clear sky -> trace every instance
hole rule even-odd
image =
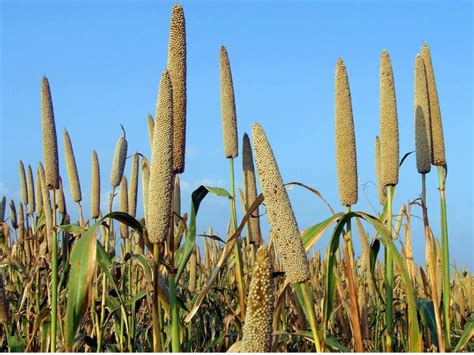
[[[401,154],[414,150],[413,77],[415,56],[425,40],[430,44],[442,114],[448,163],[447,196],[451,255],[456,264],[474,269],[473,234],[473,90],[473,14],[472,1],[286,1],[183,1],[187,28],[188,78],[187,150],[186,170],[183,176],[183,210],[189,210],[191,192],[201,184],[228,187],[228,163],[223,154],[219,90],[219,46],[224,44],[229,51],[235,90],[240,144],[244,132],[251,133],[251,124],[256,121],[262,124],[269,138],[285,181],[299,181],[318,189],[333,206],[340,210],[336,176],[334,130],[334,75],[337,58],[342,57],[347,67],[351,89],[356,134],[359,178],[359,203],[353,208],[374,213],[370,201],[379,212],[374,181],[374,137],[379,133],[379,59],[382,49],[388,49],[392,60],[397,97]],[[84,197],[83,206],[88,216],[92,150],[96,149],[100,161],[104,202],[110,189],[109,178],[114,145],[121,134],[120,123],[126,127],[130,153],[137,151],[149,156],[146,116],[148,112],[154,114],[159,78],[167,60],[168,30],[172,1],[9,1],[1,0],[0,5],[1,54],[0,59],[0,194],[19,201],[18,160],[31,164],[35,173],[38,161],[42,159],[40,108],[40,81],[44,74],[50,79],[60,148],[61,171],[69,200],[62,139],[63,130],[68,129],[74,148]],[[289,194],[301,230],[329,217],[328,209],[311,193],[295,187]],[[213,226],[215,233],[224,236],[229,215],[228,201],[209,196],[203,203],[198,216],[198,232]],[[402,166],[394,209],[419,196],[421,178],[417,173],[413,155]],[[430,221],[435,235],[439,236],[439,201],[436,169],[427,178]],[[416,262],[424,262],[424,241],[420,219],[413,218],[413,238]],[[236,160],[238,188],[242,186],[241,157]],[[317,245],[326,249],[329,239],[326,235]],[[75,207],[69,201],[69,211],[76,217]],[[263,230],[267,239],[268,227],[264,216]],[[422,216],[418,207],[412,207],[415,216]],[[130,173],[129,162],[125,173]]]

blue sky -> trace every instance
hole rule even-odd
[[[187,157],[183,183],[183,210],[189,210],[190,193],[201,184],[228,187],[228,163],[223,154],[219,90],[219,46],[224,44],[229,52],[235,89],[240,146],[243,132],[251,133],[251,124],[256,121],[262,124],[269,138],[285,181],[299,181],[318,189],[333,206],[340,209],[337,189],[334,134],[334,74],[337,57],[342,57],[347,67],[351,87],[357,146],[359,181],[359,203],[353,208],[374,213],[369,201],[378,209],[374,179],[373,145],[379,130],[379,57],[383,49],[389,50],[394,72],[399,118],[401,155],[414,149],[413,116],[413,74],[415,57],[425,40],[430,45],[440,100],[449,169],[447,192],[451,255],[458,266],[466,265],[473,271],[473,180],[472,3],[468,1],[402,1],[396,2],[356,1],[258,1],[183,1],[187,27],[188,73]],[[40,79],[47,75],[51,85],[60,149],[61,172],[66,183],[62,137],[63,129],[69,130],[76,156],[84,198],[83,205],[88,216],[92,149],[98,151],[105,201],[114,146],[121,133],[119,123],[126,127],[130,153],[137,151],[149,156],[146,115],[154,112],[160,74],[166,65],[169,19],[172,1],[82,1],[4,1],[0,2],[1,55],[0,60],[0,193],[19,201],[18,159],[34,168],[42,158],[40,110]],[[309,192],[296,188],[289,193],[301,230],[328,217],[327,208]],[[229,213],[228,201],[210,196],[203,203],[198,218],[198,231],[212,226],[217,234],[224,236]],[[411,155],[402,167],[393,210],[419,195],[421,179],[416,171],[415,160]],[[434,168],[427,178],[430,221],[435,235],[439,235],[439,209],[436,172]],[[425,248],[420,219],[414,218],[412,230],[416,262],[423,262]],[[236,161],[237,186],[242,187],[240,156]],[[317,245],[326,248],[329,239],[326,235]],[[421,217],[421,212],[413,206],[413,213]],[[68,209],[77,216],[71,201]],[[265,234],[269,229],[263,217]]]

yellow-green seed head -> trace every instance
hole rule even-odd
[[[145,226],[146,224],[147,226],[148,216],[149,186],[150,172],[147,160],[143,159],[141,168],[142,184],[142,192],[143,210],[145,222]]]
[[[336,65],[335,94],[335,120],[336,142],[336,158],[339,194],[341,204],[345,206],[350,206],[356,204],[358,199],[358,188],[357,165],[355,137],[350,88],[346,68],[340,57]]]
[[[120,184],[123,174],[125,166],[126,161],[127,149],[128,144],[124,132],[124,135],[120,137],[117,142],[114,154],[112,166],[111,176],[110,180],[112,187],[116,187]]]
[[[431,165],[430,122],[429,106],[427,85],[425,68],[422,57],[419,53],[415,62],[415,81],[414,85],[415,89],[414,107],[415,125],[415,135],[416,157],[417,170],[420,174],[425,173],[429,173],[431,169]]]
[[[221,93],[221,110],[223,130],[224,146],[225,154],[226,158],[234,158],[238,156],[238,144],[237,121],[236,113],[234,92],[231,69],[228,54],[225,47],[221,45],[220,54],[220,71]]]
[[[0,272],[0,323],[2,323],[6,325],[10,325],[11,319],[11,315],[9,307],[9,302],[6,296],[4,282],[2,274]]]
[[[246,132],[243,137],[242,156],[244,187],[245,207],[246,212],[257,197],[257,192],[255,171],[251,146],[250,140]],[[258,247],[261,243],[261,235],[259,213],[258,207],[257,210],[252,215],[248,222],[248,229],[249,239],[254,242]]]
[[[160,82],[159,94],[157,99],[156,118],[150,172],[150,178],[148,204],[148,216],[147,225],[149,241],[154,244],[159,243],[165,240],[169,232],[172,200],[173,174],[173,110],[172,87],[169,74],[166,69],[162,75]]]
[[[18,227],[18,222],[17,217],[16,208],[15,204],[13,200],[10,200],[9,206],[10,214],[10,221],[13,228],[13,229],[17,229]]]
[[[63,186],[62,179],[60,176],[60,182],[58,191],[57,196],[58,213],[65,215],[67,214],[66,207],[65,196]]]
[[[0,222],[4,222],[5,218],[6,202],[6,198],[7,197],[3,196],[0,202]]]
[[[22,202],[20,202],[18,206],[18,240],[23,241],[24,239],[24,207]]]
[[[35,192],[33,174],[32,169],[30,165],[28,165],[27,174],[27,185],[28,205],[28,213],[33,214],[35,211]]]
[[[139,233],[134,233],[133,236],[133,253],[139,255],[143,255],[144,251],[144,241],[143,236]]]
[[[287,192],[284,186],[277,163],[270,145],[263,129],[258,123],[253,124],[253,136],[255,157],[260,184],[262,188],[267,210],[267,217],[274,235],[275,242],[282,260],[284,270],[287,278],[291,284],[303,282],[309,279],[310,275],[309,268],[302,240]]]
[[[57,139],[53,107],[49,83],[47,78],[43,76],[41,87],[41,106],[42,126],[43,148],[43,154],[45,165],[45,178],[44,182],[48,189],[59,189],[59,167],[58,154]]]
[[[24,166],[22,161],[20,159],[19,164],[19,175],[21,191],[22,201],[24,204],[28,204],[28,199],[27,184],[25,171]]]
[[[444,139],[442,124],[441,114],[434,72],[429,48],[426,42],[421,49],[421,54],[425,67],[427,83],[427,87],[429,102],[431,128],[432,150],[431,149],[432,156],[432,165],[445,165],[446,161]]]
[[[399,174],[399,136],[397,112],[394,78],[390,58],[387,51],[383,51],[381,55],[380,66],[380,130],[381,134],[380,139],[381,175],[382,182],[385,186],[398,184]]]
[[[80,184],[75,158],[70,137],[67,131],[68,130],[64,130],[64,143],[65,155],[66,167],[71,195],[75,202],[80,202],[82,199]]]
[[[175,174],[183,173],[185,166],[185,144],[186,122],[186,43],[185,20],[183,9],[180,4],[174,4],[172,11],[169,36],[168,57],[167,68],[171,79],[173,96],[173,159],[174,165],[173,169]]]
[[[151,114],[148,114],[147,121],[149,138],[150,150],[151,151],[153,144],[154,125],[154,123],[153,118]]]
[[[133,157],[130,178],[129,194],[128,201],[128,214],[134,217],[136,216],[137,199],[138,185],[139,156],[136,152]]]
[[[123,212],[128,213],[128,195],[127,180],[125,176],[122,176],[122,177],[120,188],[119,211]],[[128,226],[124,223],[120,223],[120,230],[122,238],[127,239],[128,237]]]
[[[188,290],[192,293],[194,293],[196,289],[197,269],[197,260],[195,251],[193,251],[190,257],[189,262],[189,281]]]
[[[99,164],[98,155],[94,149],[92,156],[92,162],[91,197],[91,217],[95,219],[99,218],[100,214],[100,168]]]
[[[35,184],[35,193],[36,207],[36,211],[39,216],[40,214],[43,209],[42,187],[42,182],[40,176],[39,169],[38,167],[37,174]]]
[[[386,196],[386,187],[382,182],[381,170],[380,145],[380,141],[378,136],[376,136],[375,143],[375,166],[376,180],[378,199],[380,204],[383,205],[385,204]]]
[[[263,245],[257,250],[256,261],[252,274],[249,292],[247,299],[247,307],[246,316],[243,329],[242,352],[271,352],[273,312],[274,295],[271,264],[269,256],[266,249]]]

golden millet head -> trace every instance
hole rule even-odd
[[[110,180],[112,187],[116,187],[120,184],[123,174],[126,162],[127,149],[128,145],[124,132],[124,136],[121,136],[117,142],[114,154],[112,166],[111,176]]]
[[[446,161],[444,139],[442,124],[441,114],[434,72],[429,48],[427,43],[424,44],[421,50],[421,54],[424,63],[427,83],[427,87],[429,102],[431,129],[432,147],[431,145],[432,161],[432,165],[445,165]]]
[[[153,118],[151,114],[148,114],[147,121],[148,130],[149,138],[150,150],[152,149],[153,143],[154,125],[154,123]]]
[[[246,316],[243,329],[242,352],[271,352],[273,312],[274,294],[273,286],[271,265],[269,256],[266,249],[262,244],[257,252],[255,265],[253,270],[247,302]]]
[[[171,214],[173,178],[173,111],[172,88],[170,77],[168,71],[164,70],[161,78],[156,113],[156,118],[154,134],[150,173],[147,228],[150,242],[155,244],[164,241],[169,231]]]
[[[415,81],[414,85],[415,89],[414,107],[415,123],[415,135],[416,159],[417,169],[419,173],[429,173],[431,169],[431,165],[430,122],[430,118],[428,96],[425,68],[422,57],[418,53],[415,63]]]
[[[378,199],[380,204],[384,205],[386,198],[386,187],[382,182],[381,171],[380,144],[380,140],[378,136],[376,136],[375,143],[375,165],[376,183]]]
[[[92,154],[92,162],[91,197],[91,218],[97,219],[100,215],[100,168],[99,163],[98,156],[95,149]]]
[[[22,202],[20,202],[18,206],[18,222],[17,220],[18,228],[18,238],[19,240],[23,240],[24,238],[24,207]]]
[[[10,216],[11,226],[12,224],[13,229],[17,229],[18,227],[18,223],[16,209],[15,204],[13,200],[10,200],[9,204]]]
[[[39,169],[38,167],[37,174],[35,184],[35,190],[36,210],[38,215],[39,215],[43,209],[42,187],[42,181],[40,177]]]
[[[80,202],[82,199],[80,184],[75,158],[70,137],[67,131],[68,130],[64,130],[64,143],[65,155],[66,167],[69,183],[70,191],[74,202]]]
[[[168,56],[168,71],[171,79],[173,96],[173,152],[174,172],[178,174],[184,172],[185,164],[185,144],[186,122],[186,43],[185,20],[183,9],[180,4],[174,4],[172,11],[169,37]]]
[[[257,192],[255,171],[251,146],[250,140],[246,132],[243,137],[242,156],[242,162],[244,182],[245,209],[248,210],[257,197]],[[252,215],[248,222],[248,229],[249,239],[254,242],[258,247],[261,243],[261,234],[259,214],[259,209],[257,209]]]
[[[221,96],[221,110],[223,130],[224,146],[225,154],[226,158],[234,158],[238,156],[238,144],[237,121],[236,113],[234,92],[231,69],[228,54],[225,47],[221,45],[220,52],[220,74]]]
[[[28,165],[27,174],[27,184],[28,204],[28,213],[32,214],[33,213],[35,212],[35,191],[33,175],[31,165]]]
[[[0,272],[0,323],[6,324],[10,325],[9,324],[11,321],[11,315],[9,307],[9,302],[6,296],[4,282],[2,274]]]
[[[123,212],[128,213],[128,195],[127,180],[125,176],[125,174],[122,178],[120,186],[119,211]],[[120,231],[122,238],[127,239],[128,237],[128,226],[124,223],[120,223]]]
[[[194,293],[196,289],[197,267],[197,262],[196,253],[197,252],[193,251],[189,259],[189,279],[188,288],[189,292]]]
[[[148,163],[146,159],[143,159],[141,168],[142,178],[142,191],[143,211],[144,215],[145,225],[147,225],[148,217],[148,204],[149,198],[148,200],[149,192],[149,185],[150,173]]]
[[[41,105],[42,127],[43,149],[43,154],[45,166],[45,180],[44,182],[48,189],[59,189],[59,173],[58,152],[56,131],[53,107],[49,83],[47,78],[43,76],[41,87]]]
[[[341,205],[348,206],[356,204],[358,199],[358,188],[357,165],[355,138],[350,89],[346,68],[341,58],[339,58],[336,65],[335,92],[335,120],[336,142],[336,156],[338,184]]]
[[[385,186],[398,184],[399,174],[399,135],[396,100],[394,79],[391,62],[388,52],[384,50],[381,55],[380,66],[380,130],[381,134],[380,139],[381,181]]]
[[[130,178],[129,192],[128,203],[128,214],[134,217],[136,216],[137,197],[138,187],[138,182],[139,154],[135,153],[133,157]]]
[[[58,213],[63,214],[61,215],[66,215],[66,205],[64,191],[63,186],[62,179],[60,176],[60,182],[58,191],[57,196]]]
[[[287,192],[284,186],[277,163],[270,145],[263,129],[258,123],[253,124],[253,136],[255,157],[260,184],[262,188],[267,210],[267,217],[275,238],[275,242],[278,249],[287,278],[291,284],[303,282],[309,279],[310,275],[306,254]]]
[[[24,204],[28,204],[28,198],[27,185],[25,169],[22,161],[20,159],[19,164],[19,175],[21,191],[22,201]]]

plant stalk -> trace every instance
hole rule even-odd
[[[316,322],[316,318],[314,309],[314,305],[310,297],[310,287],[308,283],[298,285],[301,287],[303,296],[306,306],[308,312],[310,327],[312,332],[313,338],[315,345],[316,352],[322,352],[321,346],[319,338],[317,331]]]
[[[386,337],[386,345],[385,352],[392,352],[393,350],[392,338],[393,326],[393,264],[392,253],[389,248],[385,248],[385,256],[386,254],[385,263],[386,261],[385,269],[386,303],[386,327],[385,331]],[[387,228],[389,232],[390,237],[392,237],[392,215],[393,193],[393,186],[390,185],[386,187],[387,189]]]
[[[345,267],[346,275],[348,280],[350,304],[350,319],[352,334],[354,341],[356,352],[363,352],[362,334],[358,302],[355,269],[356,271],[353,251],[351,227],[351,220],[349,219],[347,223],[347,232],[344,237]],[[351,210],[351,207],[347,206],[346,211],[348,214]]]
[[[159,304],[158,306],[159,299],[158,295],[159,283],[158,279],[159,275],[159,245],[154,243],[153,248],[153,254],[154,258],[153,269],[153,289],[152,312],[152,318],[153,326],[152,324],[153,334],[153,352],[161,352],[161,333],[159,315]]]
[[[56,345],[57,323],[57,300],[58,278],[58,259],[56,223],[56,193],[54,189],[52,191],[52,204],[53,208],[52,219],[52,290],[51,313],[51,352],[56,352],[57,344]]]
[[[450,277],[449,254],[448,229],[447,222],[446,194],[445,193],[446,176],[444,167],[438,166],[439,189],[440,193],[441,225],[442,247],[442,258],[443,280],[443,309],[444,323],[445,341],[446,351],[449,351],[451,347],[450,332],[450,319],[449,315],[450,297]]]
[[[234,245],[235,270],[238,289],[239,295],[239,300],[241,315],[241,320],[245,320],[245,294],[243,282],[242,271],[242,259],[239,246],[240,246],[240,238]],[[231,212],[231,234],[235,233],[237,229],[237,217],[236,213],[235,192],[235,186],[234,163],[234,159],[230,157],[230,174]]]

